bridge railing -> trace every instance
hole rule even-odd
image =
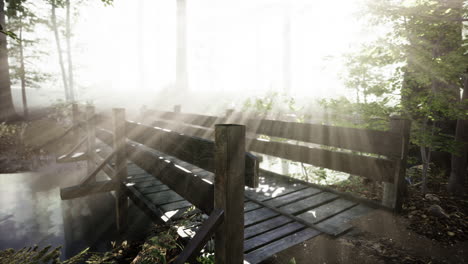
[[[339,127],[335,126],[259,119],[254,116],[237,113],[232,110],[227,110],[225,116],[220,117],[195,114],[181,113],[178,106],[176,111],[172,112],[153,110],[146,110],[141,117],[143,122],[162,129],[167,129],[212,140],[214,134],[213,123],[236,123],[245,125],[247,134],[246,143],[246,150],[329,169],[363,177],[375,181],[384,183],[384,190],[382,200],[383,205],[396,211],[401,209],[405,188],[405,171],[409,140],[410,121],[396,117],[390,118],[390,130],[383,131],[355,128]]]
[[[128,196],[137,203],[143,200],[140,193],[132,186],[126,185],[128,159],[159,180],[209,216],[178,258],[175,263],[184,263],[193,259],[214,234],[215,240],[215,257],[217,263],[243,263],[244,217],[244,190],[246,175],[254,176],[258,167],[252,166],[246,170],[246,160],[251,160],[252,164],[256,162],[255,157],[245,153],[245,126],[225,124],[216,125],[214,141],[189,136],[174,132],[160,130],[125,120],[125,109],[113,109],[112,117],[94,113],[94,108],[87,107],[87,156],[91,165],[88,169],[88,175],[76,186],[61,189],[62,199],[70,199],[94,193],[115,190],[117,203],[117,226],[121,231],[127,228]],[[160,156],[155,150],[168,155],[180,158],[203,169],[210,169],[215,173],[214,182],[209,182],[186,169]],[[106,158],[96,162],[95,152],[96,138],[114,149]],[[103,169],[112,180],[96,182],[96,176]],[[146,205],[147,210],[155,205]]]

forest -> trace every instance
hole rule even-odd
[[[468,0],[342,0],[322,1],[286,0],[202,0],[198,1],[176,0],[0,0],[0,263],[417,263],[468,263]]]

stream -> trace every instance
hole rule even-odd
[[[60,197],[60,188],[71,186],[76,184],[84,177],[86,172],[85,165],[77,163],[75,164],[56,164],[42,168],[37,172],[32,172],[5,174],[0,174],[0,251],[9,248],[17,249],[37,245],[43,247],[50,245],[54,247],[62,246],[61,259],[68,259],[88,247],[94,252],[103,252],[112,248],[111,241],[130,239],[143,239],[151,226],[151,221],[130,202],[129,230],[120,237],[116,230],[115,219],[115,204],[113,195],[109,193],[102,193],[66,201],[62,201]]]

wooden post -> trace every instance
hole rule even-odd
[[[95,130],[95,123],[96,125],[95,118],[95,110],[94,106],[90,105],[86,106],[86,119],[87,141],[87,170],[88,174],[92,173],[95,167],[96,155],[96,146],[95,141],[96,137]]]
[[[403,199],[406,194],[406,183],[405,179],[407,158],[408,152],[409,140],[411,121],[400,117],[391,117],[390,124],[390,132],[393,132],[399,134],[401,139],[401,153],[397,159],[395,169],[394,183],[384,183],[383,197],[382,204],[393,209],[396,212],[401,212]]]
[[[214,198],[214,208],[222,209],[224,212],[224,221],[217,230],[215,237],[215,263],[234,264],[243,263],[244,220],[244,185],[245,163],[245,126],[241,125],[223,124],[217,124],[215,127],[215,175]]]
[[[127,227],[128,207],[128,199],[123,189],[122,183],[127,177],[127,169],[126,146],[126,122],[125,109],[121,108],[113,108],[113,117],[114,125],[113,129],[114,136],[113,143],[115,152],[116,150],[115,161],[115,178],[119,183],[116,189],[116,221],[118,230],[121,232],[125,231]]]
[[[174,112],[176,113],[180,113],[181,111],[181,105],[174,105]]]
[[[79,122],[79,108],[77,103],[73,103],[72,106],[72,124],[73,126],[77,126]],[[74,132],[73,133],[73,138],[75,143],[74,143],[75,145],[78,144],[80,135],[79,134],[79,128],[76,128]]]

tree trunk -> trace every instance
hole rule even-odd
[[[64,85],[65,97],[66,101],[70,101],[70,95],[65,68],[62,51],[59,35],[58,30],[56,15],[56,4],[55,0],[54,0],[50,2],[52,7],[51,12],[51,20],[55,38],[56,42],[57,50],[59,58],[59,63],[61,71],[63,84]]]
[[[458,119],[456,129],[455,140],[460,143],[460,148],[458,153],[452,153],[451,158],[451,170],[448,187],[448,191],[454,194],[463,194],[464,190],[464,186],[467,173],[468,139],[468,119]],[[464,110],[468,112],[467,102],[468,104],[468,76],[465,76],[463,94],[462,99],[462,103],[464,103]]]
[[[23,108],[24,118],[27,120],[29,118],[29,114],[27,102],[26,89],[26,80],[25,71],[24,54],[24,50],[22,34],[22,22],[20,19],[19,37],[19,41],[20,61],[20,76],[21,84],[22,98]]]
[[[70,100],[75,102],[74,85],[73,65],[72,61],[71,42],[71,38],[70,9],[70,0],[66,0],[65,5],[66,3],[66,39],[67,51],[68,67],[69,89]]]
[[[9,69],[8,55],[7,46],[7,35],[0,32],[0,122],[9,121],[17,119],[18,117],[15,111],[12,97],[11,88]],[[5,2],[2,0],[0,0],[0,24],[3,29],[5,29]]]

